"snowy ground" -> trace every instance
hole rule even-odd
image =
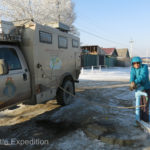
[[[119,67],[115,67],[117,68],[110,68],[94,69],[95,70],[89,69],[85,69],[81,71],[80,80],[92,80],[107,81],[125,81],[125,80],[129,81],[130,73],[130,68],[128,67],[123,68]]]
[[[5,141],[9,141],[8,144],[3,145],[0,140],[0,149],[17,149],[36,150],[40,149],[45,150],[84,150],[119,149],[143,149],[149,148],[150,144],[149,136],[136,124],[135,120],[134,109],[118,109],[117,106],[126,107],[135,105],[134,93],[129,91],[128,85],[129,85],[130,68],[108,68],[110,69],[94,70],[84,70],[80,76],[80,83],[76,85],[76,96],[72,104],[64,107],[60,107],[55,100],[50,101],[45,104],[42,104],[31,106],[20,104],[17,109],[7,110],[0,112],[0,139],[4,139]],[[19,140],[28,140],[37,139],[44,140],[47,142],[42,145],[38,144],[25,144],[9,145],[12,138]]]

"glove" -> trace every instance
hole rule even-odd
[[[130,89],[132,92],[135,88],[136,90],[136,86],[135,82],[131,82],[130,87]]]

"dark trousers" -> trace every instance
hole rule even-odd
[[[146,102],[146,100],[145,96],[141,96],[140,105],[145,105],[145,107],[141,107],[140,110],[140,119],[146,122],[150,122],[149,117],[149,108],[150,94],[150,89],[144,91],[148,94],[148,102]]]

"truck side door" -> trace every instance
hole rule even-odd
[[[28,69],[25,61],[23,56],[21,52],[17,47],[9,46],[0,46],[0,59],[4,59],[7,63],[8,64],[9,72],[7,75],[0,75],[0,105],[9,106],[10,105],[18,102],[30,97],[31,93],[30,82],[30,77]],[[1,109],[1,106],[0,107]]]

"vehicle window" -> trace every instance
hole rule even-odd
[[[40,42],[45,43],[52,44],[52,34],[50,33],[45,32],[41,31],[39,31],[39,38]]]
[[[79,47],[79,41],[77,40],[72,39],[72,47],[77,48]]]
[[[9,70],[15,70],[22,69],[20,61],[14,48],[0,48],[0,59],[4,59],[7,63],[9,68]]]
[[[67,38],[62,36],[58,36],[58,47],[61,48],[67,48],[68,46],[68,39]]]

